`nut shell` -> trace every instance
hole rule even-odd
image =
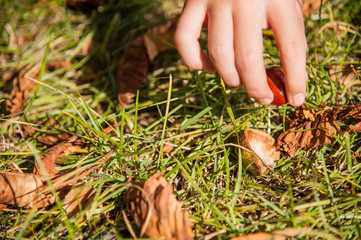
[[[268,84],[270,87],[273,93],[274,97],[272,104],[275,105],[283,105],[287,103],[286,91],[285,86],[285,78],[283,69],[280,67],[271,67],[267,69],[266,68],[267,80]]]

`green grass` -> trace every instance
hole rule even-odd
[[[98,190],[87,221],[81,221],[87,209],[82,210],[77,216],[66,218],[60,203],[38,211],[9,207],[0,211],[0,238],[17,239],[83,238],[106,239],[113,235],[120,239],[132,238],[123,217],[122,210],[129,215],[124,198],[127,180],[131,176],[136,180],[145,180],[156,172],[164,171],[168,181],[174,185],[176,197],[190,214],[196,239],[219,230],[227,231],[217,239],[226,239],[241,234],[293,227],[305,227],[305,232],[295,239],[360,239],[361,165],[359,156],[361,134],[340,134],[336,143],[309,151],[300,151],[294,158],[283,158],[264,176],[254,177],[242,167],[239,151],[228,143],[238,144],[234,137],[247,127],[262,129],[277,137],[287,126],[285,117],[296,109],[288,105],[281,107],[259,105],[239,89],[224,88],[217,75],[188,70],[180,61],[175,50],[163,53],[151,65],[146,86],[139,91],[136,102],[122,109],[116,99],[116,72],[120,57],[130,40],[150,26],[165,21],[165,13],[152,11],[153,7],[146,1],[112,3],[87,14],[67,9],[62,1],[37,2],[33,1],[2,1],[0,20],[0,63],[5,75],[30,63],[44,67],[45,61],[58,60],[71,60],[71,66],[52,71],[46,70],[38,80],[42,82],[27,101],[23,112],[11,118],[4,110],[4,99],[9,97],[11,86],[9,82],[0,82],[0,132],[1,136],[0,171],[10,171],[13,162],[25,172],[32,172],[35,158],[48,147],[38,141],[42,136],[64,132],[77,135],[87,143],[86,147],[62,159],[58,170],[66,172],[93,163],[111,149],[116,151],[106,164],[82,180]],[[348,24],[354,24],[355,8],[341,1],[330,1],[317,13],[306,20],[306,29],[309,48],[307,66],[309,79],[307,91],[307,104],[315,108],[324,101],[328,106],[359,104],[361,99],[361,82],[354,77],[347,85],[341,85],[331,77],[328,69],[334,64],[339,72],[350,73],[349,64],[360,65],[360,28],[354,25],[355,29]],[[267,65],[279,63],[279,56],[272,36],[265,36],[265,61]],[[9,45],[11,41],[9,28],[18,36],[33,36],[23,43]],[[20,126],[31,126],[38,131],[32,138],[25,135]],[[110,134],[102,134],[103,129],[120,121],[124,122]],[[83,54],[81,50],[89,38],[93,39],[90,54]],[[174,145],[174,151],[163,156],[162,151],[165,143]],[[348,22],[342,30],[334,28],[332,21]],[[56,125],[47,125],[46,120],[53,118]],[[148,13],[146,18],[140,17]],[[49,52],[45,54],[48,45]]]

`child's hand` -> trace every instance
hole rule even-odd
[[[286,78],[286,89],[288,99],[292,105],[298,106],[304,103],[307,78],[305,65],[306,61],[306,43],[304,30],[301,0],[188,0],[179,21],[175,36],[175,42],[182,59],[190,68],[203,70],[207,72],[217,71],[228,86],[244,86],[248,94],[262,104],[271,104],[273,95],[267,83],[266,74],[263,59],[263,45],[262,28],[272,28],[281,56],[282,64]],[[209,57],[203,53],[198,42],[205,19],[208,26],[208,43]]]

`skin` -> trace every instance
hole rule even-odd
[[[178,50],[184,62],[192,69],[208,72],[217,71],[227,85],[231,87],[244,87],[248,94],[262,104],[271,104],[274,95],[268,86],[263,58],[263,42],[262,29],[269,28],[273,30],[277,46],[280,52],[282,65],[286,79],[286,92],[290,103],[295,106],[299,106],[303,103],[305,98],[307,78],[306,71],[306,50],[307,46],[305,36],[301,0],[187,0],[175,33],[175,42]],[[198,41],[205,23],[208,28],[208,48],[209,56],[203,53]]]

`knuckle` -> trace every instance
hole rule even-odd
[[[181,30],[182,29],[177,29],[174,34],[174,40],[175,44],[177,47],[178,48],[184,43],[188,42],[189,40],[188,34]]]
[[[255,66],[259,64],[260,60],[258,55],[251,51],[242,51],[236,58],[236,66],[239,71],[242,71],[251,69]]]
[[[212,60],[215,61],[223,61],[221,60],[227,58],[231,57],[232,52],[225,46],[220,44],[216,44],[209,47],[209,54]]]
[[[287,60],[290,60],[300,58],[304,58],[306,54],[306,45],[302,42],[304,41],[299,41],[293,40],[287,44],[287,48],[283,50],[283,56],[287,62]]]

